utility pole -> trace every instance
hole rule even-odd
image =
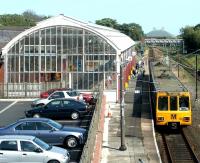
[[[125,126],[124,111],[124,98],[123,83],[123,65],[120,61],[120,121],[121,137],[121,147],[120,145],[119,150],[124,151],[128,148],[126,146],[125,143]]]
[[[198,83],[198,68],[197,57],[197,53],[196,55],[196,76],[195,74],[196,82],[196,94],[195,98],[197,101],[198,97],[198,88],[197,85],[198,87],[197,81]]]
[[[178,79],[179,77],[179,67],[180,59],[180,55],[178,51]]]

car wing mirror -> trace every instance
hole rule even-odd
[[[39,148],[37,148],[33,151],[37,153],[41,153],[43,151]]]
[[[43,107],[46,109],[49,107],[46,105]]]
[[[53,128],[49,131],[52,132],[57,131],[55,130],[57,129]]]

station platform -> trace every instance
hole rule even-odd
[[[106,108],[104,124],[103,140],[102,144],[101,159],[101,163],[117,163],[115,162],[124,163],[158,163],[162,162],[159,154],[157,145],[155,140],[155,136],[153,124],[150,107],[150,103],[147,84],[141,81],[139,76],[137,79],[131,79],[129,82],[129,86],[126,92],[124,97],[125,105],[124,113],[125,121],[125,145],[127,149],[124,151],[120,151],[119,148],[121,145],[120,115],[120,104],[113,102],[106,101]],[[142,77],[144,78],[148,78],[148,74]]]

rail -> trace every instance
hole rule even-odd
[[[175,131],[177,132],[171,131],[171,133],[161,133],[162,135],[163,140],[166,151],[167,149],[166,153],[168,153],[168,161],[173,163],[180,162],[197,163],[200,161],[197,157],[192,149],[187,137],[185,135],[183,131],[182,130],[178,131]]]

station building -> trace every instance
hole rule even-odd
[[[17,89],[20,88],[19,84],[27,83],[28,87],[33,84],[41,87],[45,83],[54,83],[58,88],[58,82],[60,87],[68,87],[80,90],[92,90],[99,83],[103,81],[105,89],[106,87],[106,80],[111,77],[115,83],[113,88],[118,88],[118,77],[120,64],[124,62],[129,58],[134,58],[134,46],[135,42],[129,37],[114,29],[90,23],[84,22],[62,15],[58,15],[37,23],[37,25],[19,34],[2,48],[2,52],[3,64],[0,69],[0,80],[5,84],[18,84]]]

